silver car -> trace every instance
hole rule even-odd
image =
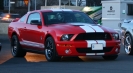
[[[131,55],[133,55],[133,19],[131,20],[124,20],[124,22],[119,24],[118,26],[120,27],[121,31],[121,40],[124,47],[124,49],[126,53],[126,54]]]

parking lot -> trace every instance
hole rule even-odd
[[[56,73],[86,73],[90,72],[97,73],[132,73],[133,69],[133,56],[129,56],[124,53],[123,47],[121,47],[121,53],[120,53],[118,58],[114,61],[107,61],[102,58],[103,57],[97,56],[98,57],[94,56],[82,57],[76,58],[72,58],[66,57],[61,59],[63,60],[60,62],[47,62],[44,55],[40,54],[27,53],[27,55],[23,58],[13,58],[10,51],[10,43],[7,35],[2,35],[1,33],[0,37],[0,41],[2,44],[2,51],[0,53],[0,73]]]

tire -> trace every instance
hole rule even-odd
[[[60,61],[61,59],[60,55],[59,57],[56,50],[56,46],[53,38],[52,37],[48,37],[45,42],[45,56],[47,60],[47,61],[51,62]]]
[[[101,56],[106,60],[114,60],[119,56],[117,55],[111,55],[107,56]]]
[[[126,54],[131,55],[133,55],[133,44],[132,40],[133,42],[132,37],[128,32],[125,36],[124,43],[124,49],[126,53]]]
[[[26,51],[22,49],[21,45],[20,44],[17,36],[15,35],[13,35],[11,39],[11,52],[14,57],[24,57],[26,55]]]

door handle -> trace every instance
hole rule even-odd
[[[24,30],[26,30],[26,27],[24,27]]]

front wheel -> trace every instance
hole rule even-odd
[[[126,54],[131,55],[133,55],[133,48],[132,45],[133,47],[132,42],[133,44],[132,40],[132,36],[128,33],[127,33],[124,40],[124,47]]]
[[[101,56],[106,60],[114,60],[119,56],[117,55],[111,55],[107,56]]]
[[[19,42],[17,35],[13,35],[11,39],[11,52],[14,57],[24,57],[26,55],[26,51],[22,49],[22,48]]]
[[[48,62],[49,60],[49,62],[56,61],[60,61],[61,57],[59,56],[58,55],[56,50],[56,46],[53,38],[52,37],[48,37],[46,40],[45,45],[45,56]]]

